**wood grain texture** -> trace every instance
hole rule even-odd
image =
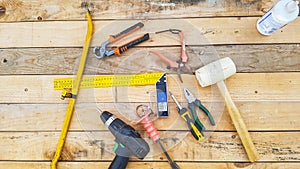
[[[300,73],[237,73],[226,80],[227,86],[234,101],[300,101],[300,96],[296,93],[299,93]],[[0,80],[7,83],[0,83],[0,88],[1,94],[0,99],[0,103],[67,103],[68,100],[60,101],[61,91],[55,91],[53,88],[53,82],[54,78],[67,77],[71,76],[41,75],[22,75],[18,76],[0,76]],[[126,103],[145,102],[155,102],[155,86],[149,86],[125,87],[100,88],[82,89],[78,97],[78,102],[122,102]],[[172,75],[168,76],[168,90],[172,91],[179,101],[184,101],[183,87],[189,88],[196,96],[201,97],[203,101],[218,101],[222,100],[218,93],[218,91],[212,87],[201,88],[193,75],[182,74],[184,83],[181,83],[176,75]]]
[[[67,104],[1,104],[0,118],[2,121],[0,124],[0,131],[13,131],[17,132],[22,131],[59,131],[63,123],[65,112],[67,108]],[[238,107],[249,130],[254,131],[280,131],[278,130],[296,131],[300,130],[300,116],[298,112],[300,102],[290,102],[272,101],[270,102],[236,102]],[[96,109],[97,107],[103,110],[109,111],[126,122],[130,123],[137,119],[135,112],[136,106],[143,103],[81,103],[76,106],[69,131],[96,130],[108,130],[105,126],[101,124],[99,117],[100,113]],[[224,105],[220,105],[221,112],[213,111],[215,109],[211,106],[217,106],[217,103],[202,102],[211,112],[216,122],[217,126],[211,126],[207,118],[202,111],[197,110],[198,115],[200,120],[205,126],[208,131],[234,131],[235,129],[228,114],[227,110]],[[171,102],[170,107],[170,116],[166,119],[157,119],[153,118],[155,126],[159,130],[186,130],[186,124],[178,115],[175,105]],[[150,103],[145,103],[151,106],[156,113],[155,105]],[[142,125],[134,125],[134,127],[143,130]],[[187,102],[182,102],[182,106],[187,106]]]
[[[262,72],[295,72],[300,70],[299,44],[277,44],[272,45],[226,45],[210,47],[210,46],[187,47],[187,53],[189,57],[188,64],[192,72],[202,66],[201,58],[217,57],[221,58],[228,57],[232,58],[237,68],[237,72],[259,73]],[[18,49],[0,49],[0,74],[5,75],[9,75],[32,74],[36,75],[41,74],[66,74],[70,75],[75,74],[75,69],[78,64],[81,53],[81,48],[22,48]],[[167,65],[155,56],[150,54],[148,59],[140,57],[146,55],[149,51],[156,50],[173,60],[178,60],[180,55],[180,48],[175,46],[172,47],[148,48],[138,48],[132,49],[124,53],[121,57],[115,56],[102,60],[98,60],[93,54],[91,49],[89,53],[85,70],[85,74],[111,74],[121,72],[133,73],[140,72],[146,66],[148,71],[157,71],[156,67],[157,67],[164,71],[171,73],[175,73],[174,71],[166,69]],[[141,63],[129,64],[132,60],[145,60]],[[200,54],[196,51],[203,51]]]
[[[81,0],[79,1],[66,0],[62,2],[58,0],[54,0],[50,1],[46,0],[35,1],[23,0],[1,0],[0,5],[7,10],[1,15],[0,21],[3,22],[26,21],[59,20],[83,20],[85,16],[83,7],[87,5],[89,6],[95,19],[123,19],[146,18],[159,18],[182,17],[234,16],[254,16],[261,15],[274,5],[274,1],[270,0],[262,0],[258,1],[250,0],[236,1],[229,0],[207,1],[202,1],[198,0],[194,1],[187,0],[165,1],[153,0],[149,1],[139,0],[111,0],[107,1],[103,0],[92,0],[87,3]]]
[[[300,23],[300,19],[297,19],[279,31],[278,31],[271,36],[264,36],[259,34],[255,27],[258,17],[224,17],[212,19],[208,18],[180,19],[144,20],[145,27],[133,36],[137,36],[144,31],[150,33],[150,40],[143,42],[140,46],[162,46],[178,45],[180,44],[179,40],[172,35],[166,34],[154,34],[154,32],[171,28],[175,28],[183,30],[185,33],[185,40],[188,45],[200,45],[223,44],[258,44],[291,43],[299,43],[300,36],[297,32]],[[84,38],[86,31],[86,21],[54,21],[52,22],[27,22],[5,23],[0,23],[0,37],[7,40],[3,41],[0,41],[0,48],[7,48],[32,47],[82,47]],[[107,39],[110,34],[115,34],[127,28],[137,22],[136,20],[123,20],[121,21],[93,21],[95,28],[91,46],[98,46]],[[117,46],[122,44],[113,44]]]
[[[213,132],[208,139],[201,143],[197,143],[191,135],[184,132],[169,132],[162,136],[161,140],[175,160],[182,161],[190,160],[196,162],[207,161],[222,162],[226,161],[237,162],[247,162],[247,158],[237,133],[233,132]],[[0,132],[0,144],[2,148],[1,160],[50,160],[53,155],[59,134],[58,132]],[[94,160],[111,160],[113,157],[112,148],[114,144],[112,133],[100,131],[89,135],[81,132],[69,132],[67,139],[61,158],[63,160],[73,160],[77,161]],[[299,144],[300,138],[298,132],[250,132],[251,135],[261,157],[260,161],[272,162],[280,161],[299,162]],[[166,161],[165,157],[162,153],[158,145],[152,143],[149,139],[145,138],[149,143],[151,150],[145,160],[148,161]]]
[[[68,100],[60,100],[61,91],[53,91],[53,79],[59,77],[72,77],[77,68],[87,27],[84,6],[89,6],[93,16],[95,30],[85,71],[85,75],[136,73],[163,71],[168,72],[168,90],[171,90],[183,105],[188,106],[181,88],[188,87],[214,115],[217,125],[212,127],[202,112],[198,111],[199,119],[205,123],[207,140],[198,145],[187,129],[185,124],[179,116],[174,103],[170,100],[170,118],[154,120],[163,142],[181,168],[262,169],[298,169],[300,165],[300,119],[299,115],[300,99],[300,67],[299,50],[300,36],[298,32],[300,24],[299,18],[271,36],[261,36],[255,28],[256,20],[275,4],[279,0],[146,0],[94,0],[90,1],[58,0],[0,0],[0,75],[0,145],[1,149],[0,160],[0,168],[31,169],[48,169],[56,147],[67,106]],[[110,111],[129,124],[136,118],[134,111],[137,105],[146,104],[155,109],[155,90],[153,86],[94,89],[81,89],[62,156],[62,161],[58,162],[59,169],[107,168],[114,156],[112,150],[114,138],[100,120],[97,108]],[[203,65],[203,60],[216,59],[217,54],[220,58],[231,57],[236,64],[238,73],[226,80],[228,89],[243,117],[261,157],[258,163],[248,163],[246,154],[226,109],[216,87],[201,88],[191,73]],[[141,20],[146,25],[143,29],[111,45],[119,45],[143,33],[150,32],[150,40],[141,44],[119,56],[97,60],[92,53],[92,47],[98,46],[111,35],[119,32]],[[184,83],[180,83],[175,71],[166,69],[166,64],[155,56],[150,54],[149,50],[156,50],[176,61],[180,55],[180,42],[178,36],[170,33],[154,34],[154,32],[171,28],[177,28],[184,31],[189,57],[188,67],[192,70],[183,73]],[[159,147],[151,142],[141,125],[133,125],[150,144],[151,150],[144,162],[132,157],[127,168],[141,168],[161,169],[170,168],[166,158]]]
[[[253,169],[275,169],[273,168],[280,169],[287,169],[285,168],[293,169],[297,169],[300,164],[298,163],[283,163],[285,162],[277,163],[271,163],[267,162],[259,163],[240,163],[238,162],[234,163],[230,162],[226,163],[212,163],[204,162],[206,163],[192,162],[187,163],[183,162],[176,162],[180,167],[185,168],[190,168],[199,169],[203,168],[216,169],[233,169],[237,168],[246,169],[250,167]],[[94,161],[96,162],[75,162],[62,162],[58,163],[58,168],[71,169],[82,169],[87,168],[91,169],[108,168],[111,162]],[[1,162],[0,167],[4,168],[25,169],[23,168],[40,169],[44,169],[49,167],[50,162]],[[166,169],[170,168],[168,162],[153,162],[141,161],[135,162],[137,161],[132,161],[128,163],[127,169],[146,169],[144,168],[151,169]]]

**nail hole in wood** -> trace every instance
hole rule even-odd
[[[42,21],[44,19],[40,16],[38,16],[37,19],[38,21]]]
[[[3,59],[3,63],[7,63],[7,59]]]
[[[81,8],[87,8],[88,6],[87,2],[82,2],[81,4]]]
[[[24,91],[27,92],[28,92],[28,88],[25,88]]]
[[[4,15],[6,12],[6,8],[2,6],[0,6],[0,15]]]

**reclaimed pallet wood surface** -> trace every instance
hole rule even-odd
[[[49,168],[54,154],[69,100],[60,100],[61,91],[53,90],[53,79],[63,77],[73,77],[78,67],[87,26],[84,7],[88,6],[91,11],[95,28],[90,50],[87,60],[84,76],[112,75],[163,71],[167,72],[168,90],[172,91],[182,105],[187,106],[187,101],[184,97],[182,88],[187,87],[211,110],[218,125],[211,126],[207,118],[198,110],[199,119],[206,125],[205,142],[197,143],[189,132],[184,122],[177,113],[175,104],[169,99],[170,117],[154,121],[160,135],[169,152],[181,168],[198,168],[227,169],[242,168],[265,169],[300,169],[300,117],[299,113],[300,103],[300,18],[270,36],[263,36],[258,33],[255,27],[257,19],[269,10],[278,0],[131,0],[94,0],[88,1],[60,0],[0,0],[0,145],[1,149],[0,160],[0,168],[25,169],[40,169]],[[127,86],[91,89],[81,89],[62,154],[57,169],[108,168],[114,156],[112,149],[114,138],[99,118],[97,107],[111,112],[123,120],[129,123],[136,119],[135,109],[138,104],[145,104],[156,107],[155,87],[151,85],[134,87]],[[233,58],[238,72],[226,80],[226,84],[247,126],[254,143],[261,157],[259,161],[250,163],[222,99],[215,86],[202,88],[192,73],[209,61],[226,57]],[[137,22],[143,22],[145,26],[140,30],[114,44],[119,45],[146,32],[150,34],[150,39],[127,51],[120,56],[114,56],[100,60],[93,55],[93,47],[101,45],[108,37],[121,31]],[[174,60],[179,60],[181,46],[178,34],[167,33],[158,34],[154,32],[172,28],[180,29],[184,32],[189,59],[188,64],[190,72],[182,72],[183,83],[179,82],[178,75],[150,51],[156,50]],[[166,158],[157,144],[152,143],[141,125],[134,125],[150,145],[151,150],[144,160],[131,157],[127,168],[136,169],[161,169],[170,168]]]

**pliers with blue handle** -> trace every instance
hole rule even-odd
[[[186,88],[184,88],[184,92],[185,96],[188,101],[188,108],[191,110],[192,114],[193,117],[196,123],[200,126],[202,130],[205,130],[205,128],[203,124],[200,121],[197,115],[195,105],[201,109],[208,117],[211,124],[212,125],[213,125],[214,127],[215,123],[214,119],[211,114],[206,107],[201,104],[200,100],[196,99],[190,91]]]

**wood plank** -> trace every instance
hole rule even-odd
[[[253,16],[262,15],[266,10],[271,8],[274,2],[270,0],[255,1],[251,0],[236,1],[229,0],[207,1],[189,1],[185,0],[175,1],[151,1],[137,0],[133,1],[129,0],[120,0],[108,1],[90,0],[88,3],[95,19],[109,19],[154,18],[186,17],[196,17],[219,16]],[[81,20],[85,17],[83,8],[84,4],[84,1],[72,1],[70,0],[62,2],[58,0],[49,1],[49,0],[32,1],[26,0],[2,0],[0,5],[7,10],[1,14],[1,22],[27,21],[58,20]],[[132,10],[128,10],[129,7]]]
[[[184,19],[176,19],[148,20],[144,21],[145,27],[138,33],[134,34],[134,36],[145,32],[150,33],[151,40],[140,44],[144,46],[158,46],[162,45],[169,46],[172,44],[179,44],[178,38],[168,34],[154,34],[156,31],[168,29],[172,27],[183,30],[185,33],[186,44],[191,45],[229,44],[252,44],[299,43],[300,36],[297,32],[300,23],[300,19],[297,19],[281,30],[275,33],[271,36],[263,36],[259,34],[255,27],[258,17],[227,17],[223,18],[206,18]],[[52,22],[35,22],[13,23],[0,23],[0,37],[7,40],[0,42],[0,48],[7,48],[30,47],[82,47],[86,30],[86,21],[54,21]],[[98,46],[107,39],[109,34],[115,34],[132,25],[138,21],[135,20],[121,21],[94,21],[94,37],[91,43],[92,46]],[[211,33],[204,33],[208,31]]]
[[[263,168],[268,169],[283,169],[287,168],[292,169],[297,169],[300,165],[297,161],[297,163],[278,162],[280,163],[236,163],[215,163],[183,162],[176,162],[180,167],[185,168],[194,168],[198,169],[203,168],[217,169],[240,168],[245,168],[250,167],[253,169],[259,169]],[[78,169],[87,168],[91,169],[108,168],[111,162],[58,162],[58,168],[71,169]],[[42,169],[50,167],[50,162],[8,162],[4,161],[0,163],[1,167],[6,168],[22,169],[26,168],[37,169]],[[166,169],[170,168],[168,162],[152,162],[142,161],[136,162],[130,161],[127,166],[127,169],[140,169],[149,168],[162,169]]]
[[[0,124],[0,131],[57,131],[61,130],[67,106],[66,104],[2,104],[0,114],[1,123]],[[295,131],[300,130],[300,117],[299,113],[300,102],[287,102],[276,101],[272,102],[238,102],[236,103],[247,126],[248,130],[257,131],[277,131],[282,130]],[[99,117],[100,113],[95,109],[97,107],[112,113],[126,122],[130,123],[137,119],[135,112],[135,107],[142,103],[100,103],[96,104],[92,103],[81,103],[76,106],[74,115],[71,122],[70,131],[95,130],[107,130],[106,126],[102,125]],[[208,131],[236,131],[227,112],[227,108],[221,107],[222,111],[219,112],[215,111],[216,104],[211,105],[211,103],[206,102],[202,102],[211,112],[217,125],[215,126],[211,126],[207,118],[202,112],[198,110],[198,115],[201,121],[205,126]],[[179,116],[174,104],[170,104],[170,116],[165,119],[157,119],[153,118],[155,126],[159,130],[186,130],[187,128],[185,123]],[[143,130],[142,125],[132,125],[138,129]],[[157,112],[153,104],[146,104],[151,106],[155,112]],[[182,103],[182,106],[187,106],[186,102]]]
[[[237,73],[226,80],[227,85],[233,99],[237,101],[300,101],[300,96],[295,93],[299,93],[300,73]],[[53,88],[53,82],[54,78],[67,77],[69,76],[42,75],[22,75],[20,76],[0,76],[0,81],[5,82],[6,83],[0,83],[0,90],[1,94],[0,99],[0,103],[68,103],[68,100],[60,101],[61,91],[55,91]],[[83,102],[127,102],[125,103],[134,102],[151,102],[155,101],[155,87],[150,85],[146,86],[128,87],[96,88],[98,89],[82,89],[78,97],[78,103]],[[168,89],[173,92],[176,97],[178,97],[179,101],[185,101],[182,90],[183,86],[188,88],[204,101],[213,102],[222,100],[218,93],[217,87],[208,87],[204,88],[200,87],[194,75],[188,75],[186,74],[182,75],[184,83],[180,83],[176,75],[172,75],[168,76]]]
[[[183,74],[184,83],[180,83],[174,71],[168,71],[168,89],[172,91],[183,105],[187,104],[182,92],[182,87],[188,87],[216,116],[217,126],[211,127],[203,115],[200,120],[205,122],[207,140],[200,144],[196,143],[177,114],[174,104],[169,98],[171,114],[170,118],[155,121],[163,142],[169,151],[182,168],[299,168],[300,154],[300,120],[298,110],[300,99],[299,47],[300,37],[297,33],[300,23],[299,19],[269,37],[260,36],[255,29],[256,20],[279,0],[242,0],[192,1],[188,0],[164,1],[125,0],[107,1],[91,0],[88,4],[91,8],[96,29],[91,49],[107,39],[109,34],[114,34],[134,23],[139,19],[145,23],[145,28],[115,45],[121,44],[139,34],[150,32],[151,39],[119,57],[109,58],[99,61],[90,53],[85,74],[109,74],[151,72],[165,70],[166,65],[149,54],[149,50],[156,49],[174,59],[178,59],[179,43],[178,38],[170,33],[154,35],[155,31],[174,27],[184,30],[187,44],[195,46],[200,58],[191,56],[189,65],[193,71],[203,65],[198,60],[204,55],[209,59],[215,54],[207,49],[213,44],[221,57],[232,57],[237,65],[238,73],[226,81],[231,94],[241,112],[261,156],[259,163],[247,164],[247,156],[215,87],[201,88],[197,83],[193,75]],[[56,146],[68,101],[59,100],[60,91],[52,91],[52,82],[54,78],[74,74],[81,52],[86,30],[86,25],[83,1],[15,0],[0,0],[0,6],[6,7],[6,14],[0,14],[0,37],[6,41],[0,41],[0,120],[0,144],[2,152],[0,156],[0,168],[49,168]],[[153,86],[95,89],[83,89],[78,100],[65,147],[58,167],[65,168],[107,168],[114,155],[111,150],[113,146],[113,137],[99,119],[96,107],[111,111],[129,123],[135,118],[134,111],[138,104],[155,105],[155,92]],[[169,168],[166,158],[157,145],[152,143],[141,126],[134,126],[150,144],[152,150],[143,162],[133,157],[128,168]],[[145,62],[150,62],[146,68]]]
[[[206,162],[218,161],[223,162],[227,161],[236,162],[246,162],[247,158],[242,145],[238,137],[237,133],[231,132],[213,132],[208,139],[200,144],[196,142],[194,138],[189,134],[185,136],[185,133],[179,132],[174,133],[170,132],[162,136],[162,141],[173,156],[175,160],[180,161]],[[57,132],[0,132],[0,144],[2,148],[2,152],[0,156],[0,160],[4,161],[9,160],[51,160],[54,153],[59,135]],[[114,144],[112,140],[114,139],[111,133],[107,132],[101,132],[95,133],[94,137],[82,132],[69,132],[65,146],[61,156],[63,160],[81,161],[82,160],[111,160],[113,157],[112,148]],[[300,137],[298,132],[251,132],[252,137],[255,144],[261,157],[260,162],[275,162],[279,161],[292,162],[299,162],[300,155],[299,150]],[[161,151],[157,144],[149,143],[151,150],[145,160],[165,161],[167,160]]]
[[[273,45],[229,45],[209,47],[187,47],[189,58],[188,65],[193,72],[203,65],[199,58],[208,57],[206,58],[215,57],[223,58],[226,57],[231,57],[235,63],[237,68],[237,72],[293,72],[300,70],[300,56],[299,44],[277,44]],[[81,48],[23,48],[19,49],[4,49],[0,50],[0,74],[4,75],[23,74],[74,74],[79,59],[81,54]],[[170,73],[174,73],[174,71],[166,69],[166,64],[154,56],[150,55],[148,60],[145,56],[143,64],[126,64],[134,60],[138,60],[142,55],[137,54],[145,54],[149,51],[156,50],[173,60],[177,60],[180,55],[180,47],[160,47],[159,49],[155,48],[138,48],[132,49],[126,52],[120,57],[116,56],[108,58],[103,61],[97,59],[93,54],[91,50],[88,56],[87,63],[85,69],[85,74],[90,74],[107,73],[109,74],[121,72],[134,73],[138,72],[146,66],[148,71],[156,71],[155,67],[158,67]],[[201,55],[197,55],[195,51],[203,51]],[[150,63],[146,62],[150,59]]]

